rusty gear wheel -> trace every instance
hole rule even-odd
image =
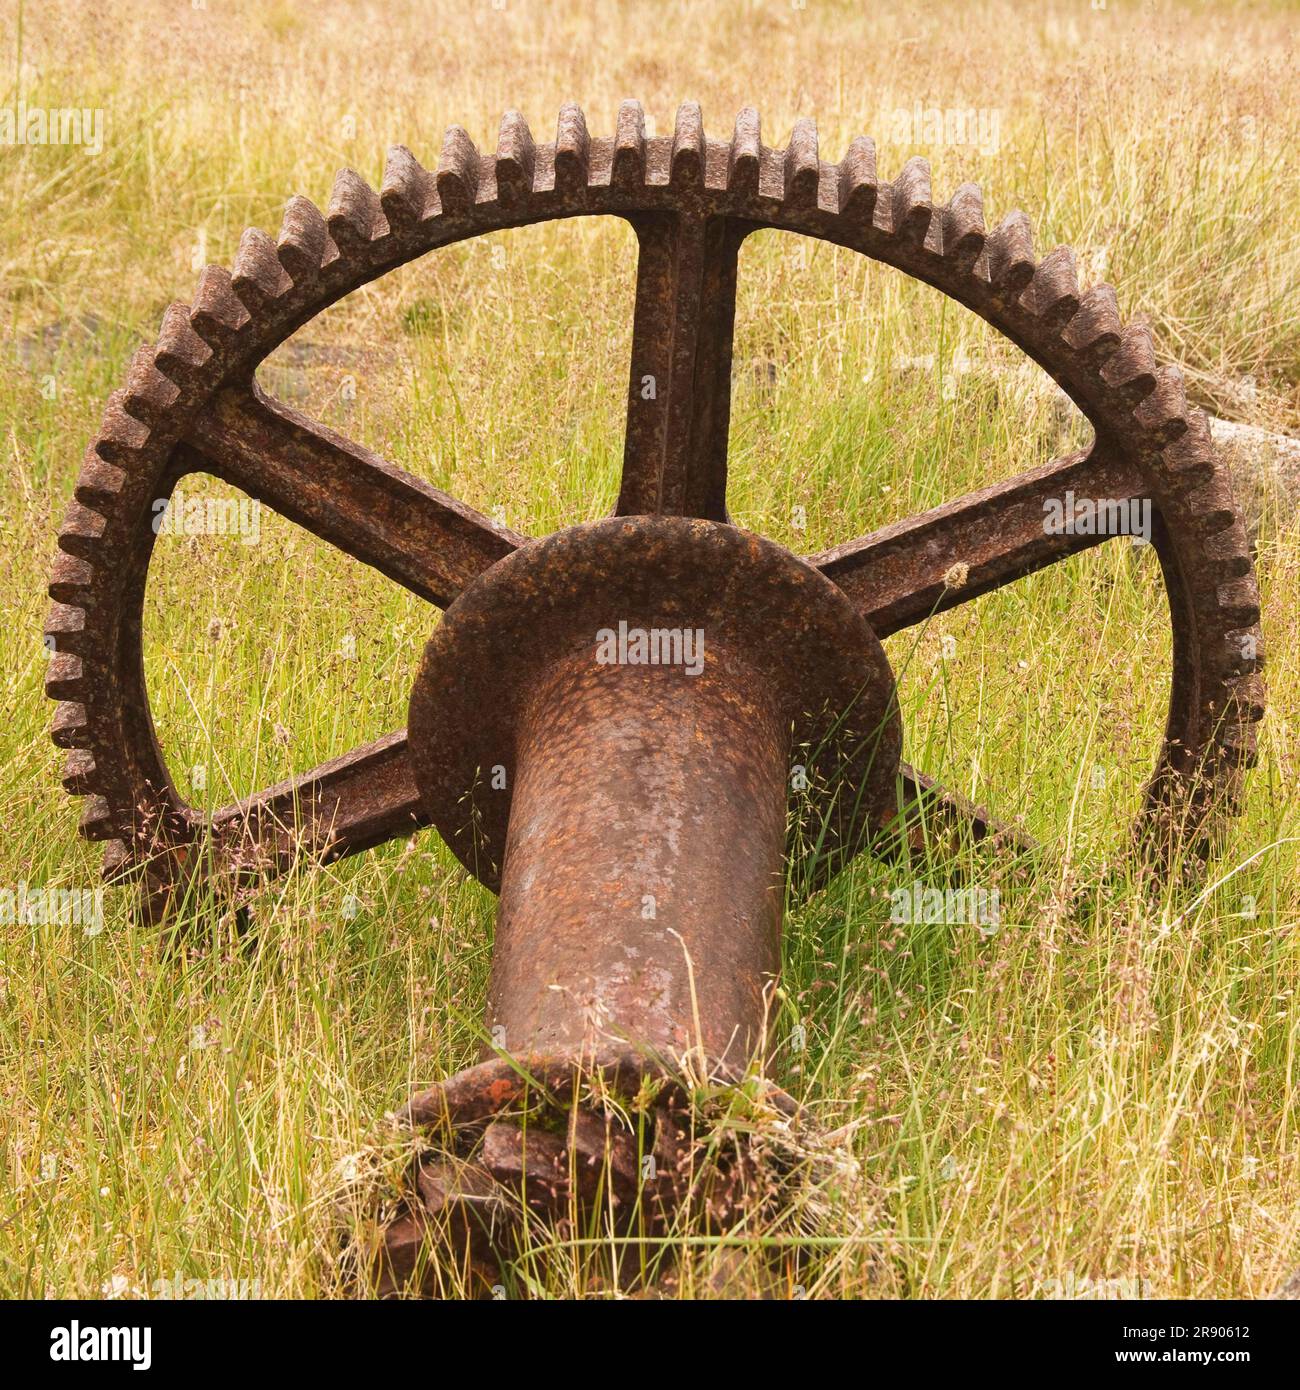
[[[579,108],[563,108],[554,143],[536,144],[520,114],[504,116],[496,154],[482,155],[459,126],[449,130],[435,171],[425,170],[405,147],[392,149],[378,193],[350,170],[338,174],[326,215],[301,196],[289,201],[278,241],[245,231],[232,271],[204,269],[193,305],[169,307],[156,345],[139,350],[80,471],[50,582],[48,695],[59,701],[52,737],[68,751],[65,786],[86,799],[81,833],[106,842],[109,876],[150,864],[153,911],[210,831],[214,854],[231,868],[273,872],[302,852],[337,858],[427,824],[402,730],[207,817],[179,796],[154,735],[141,655],[142,604],[154,538],[152,505],[192,470],[215,474],[442,608],[494,563],[527,541],[258,390],[254,369],[296,329],[353,289],[437,247],[510,227],[591,214],[621,215],[636,229],[639,252],[625,455],[618,515],[666,514],[726,521],[726,461],[737,248],[751,231],[777,227],[858,251],[932,285],[985,319],[1057,380],[1093,425],[1093,446],[807,559],[849,596],[878,639],[1096,543],[1098,536],[1044,534],[1044,500],[1064,495],[1151,499],[1173,627],[1172,689],[1167,728],[1147,794],[1142,828],[1200,843],[1235,801],[1262,710],[1256,585],[1245,531],[1202,413],[1188,408],[1177,368],[1157,365],[1148,328],[1121,324],[1111,288],[1078,289],[1073,253],[1062,247],[1037,260],[1026,215],[1015,211],[987,232],[978,188],[964,184],[946,205],[933,203],[926,161],[910,159],[892,183],[878,181],[873,141],[858,137],[838,165],[821,159],[814,124],[801,119],[784,150],[762,144],[758,114],[742,110],[730,140],[706,139],[697,105],[681,106],[672,136],[646,138],[641,106],[624,102],[612,138],[591,138]],[[968,567],[962,588],[943,583],[954,564]],[[659,382],[654,402],[635,388],[648,375]],[[904,790],[931,787],[904,767]],[[964,806],[977,834],[987,819]]]

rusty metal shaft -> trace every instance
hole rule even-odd
[[[411,701],[410,742],[427,812],[464,864],[500,893],[489,1007],[490,1053],[581,1060],[637,1048],[670,1071],[685,1053],[740,1071],[762,1045],[766,1008],[777,972],[792,744],[809,742],[833,763],[822,783],[844,788],[864,817],[889,813],[900,745],[892,675],[877,639],[837,587],[779,547],[720,522],[641,516],[591,523],[522,547],[481,576],[449,610],[429,642]]]
[[[792,750],[813,787],[849,788],[847,816],[831,790],[820,802],[822,833],[851,845],[861,826],[891,815],[901,739],[891,671],[875,635],[837,586],[779,547],[720,522],[645,516],[592,522],[523,546],[488,570],[450,607],[428,643],[410,703],[409,745],[426,812],[465,866],[500,893],[489,1000],[486,1060],[411,1098],[409,1121],[443,1137],[414,1164],[406,1210],[384,1235],[381,1288],[396,1291],[419,1283],[420,1251],[449,1243],[451,1259],[490,1272],[512,1248],[500,1195],[551,1221],[612,1220],[614,1230],[665,1230],[695,1172],[688,1076],[740,1076],[764,1046],[770,991],[778,971]],[[746,1159],[728,1150],[704,1201],[709,1221],[721,1222],[745,1192]],[[653,1078],[644,1132],[607,1110],[601,1096],[638,1093]]]
[[[762,1038],[766,999],[778,969],[790,727],[777,694],[759,674],[717,652],[695,677],[673,666],[594,665],[590,650],[561,661],[533,694],[524,713],[496,933],[489,1015],[498,1040],[529,1053],[595,1053],[627,1041],[671,1058],[697,1048],[711,1060],[743,1068]]]

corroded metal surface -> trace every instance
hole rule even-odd
[[[577,527],[523,547],[483,575],[451,607],[429,642],[412,698],[408,730],[416,776],[434,824],[469,869],[500,892],[489,1022],[510,1049],[580,1054],[625,1039],[672,1057],[699,1046],[710,1059],[743,1067],[759,1043],[770,984],[775,979],[793,749],[815,749],[799,768],[815,792],[809,814],[830,832],[821,855],[850,854],[892,816],[901,737],[892,675],[879,643],[844,593],[812,568],[770,543],[723,523],[637,516]],[[676,638],[676,660],[658,664],[602,659],[615,633]]]
[[[156,344],[140,350],[85,459],[61,534],[50,589],[48,693],[59,702],[53,738],[68,751],[65,785],[86,800],[81,833],[106,842],[110,874],[183,861],[183,847],[219,825],[215,858],[280,870],[295,853],[346,855],[423,823],[399,730],[382,748],[355,750],[342,796],[332,765],[209,816],[180,797],[154,736],[143,673],[139,628],[156,504],[191,470],[209,469],[434,602],[448,604],[472,578],[522,541],[410,475],[258,392],[251,378],[259,363],[302,324],[349,291],[417,256],[466,238],[548,219],[603,214],[625,217],[640,246],[620,513],[677,513],[724,520],[732,335],[738,247],[754,229],[773,227],[849,247],[927,282],[980,315],[1050,372],[1094,425],[1097,442],[1084,458],[1072,455],[815,557],[881,636],[1098,542],[1091,534],[1044,536],[1035,507],[1066,492],[1152,500],[1175,637],[1170,716],[1143,815],[1143,831],[1207,830],[1234,804],[1262,709],[1257,596],[1247,538],[1201,413],[1187,407],[1176,367],[1158,365],[1147,328],[1122,324],[1109,286],[1079,287],[1067,248],[1038,257],[1023,212],[986,228],[979,189],[964,184],[946,205],[933,202],[925,160],[910,159],[891,183],[878,178],[873,141],[856,138],[838,164],[824,160],[812,122],[798,121],[785,148],[765,144],[756,111],[742,111],[728,139],[707,136],[698,106],[681,107],[672,136],[646,137],[639,105],[623,103],[613,137],[592,136],[576,106],[562,110],[554,142],[537,143],[518,112],[503,117],[496,153],[480,154],[463,130],[452,128],[435,169],[395,147],[379,191],[343,170],[324,214],[303,198],[290,199],[278,240],[247,231],[231,272],[208,266],[191,305],[171,306]],[[955,565],[969,568],[965,587],[942,583]]]
[[[506,114],[494,155],[453,126],[433,170],[396,147],[378,192],[349,170],[339,173],[327,211],[292,198],[278,240],[246,231],[232,270],[206,268],[192,304],[169,307],[157,343],[139,350],[79,473],[51,577],[47,681],[68,790],[86,798],[81,833],[106,842],[105,873],[141,880],[143,911],[161,920],[201,869],[222,878],[280,873],[299,855],[345,856],[434,822],[470,869],[503,892],[490,1021],[543,1072],[587,1063],[589,1050],[640,1036],[661,1077],[691,1035],[722,1058],[761,1041],[762,982],[777,969],[775,893],[791,757],[801,739],[823,744],[822,710],[868,714],[813,783],[813,806],[829,795],[829,869],[862,847],[901,791],[901,820],[917,809],[980,836],[1001,833],[990,815],[899,762],[891,678],[877,640],[1098,543],[1087,530],[1048,533],[1043,510],[1070,495],[1150,501],[1173,631],[1171,707],[1138,828],[1148,842],[1203,848],[1236,801],[1263,710],[1258,597],[1245,530],[1201,412],[1188,408],[1177,368],[1158,364],[1148,329],[1123,325],[1109,286],[1080,287],[1068,248],[1037,256],[1022,212],[986,229],[979,189],[964,184],[945,205],[933,202],[926,162],[910,159],[890,183],[878,178],[872,140],[856,138],[838,164],[823,159],[813,123],[799,120],[784,148],[764,144],[758,114],[746,107],[726,140],[707,137],[697,105],[681,107],[672,136],[646,137],[641,107],[624,102],[612,137],[592,137],[577,107],[562,109],[554,142],[537,143],[519,114]],[[619,518],[532,543],[259,391],[253,373],[281,342],[338,298],[418,256],[467,238],[551,219],[603,214],[627,218],[639,244]],[[857,251],[928,283],[986,320],[1055,378],[1094,427],[1093,446],[802,561],[725,525],[732,344],[740,245],[758,228],[779,228]],[[153,732],[141,647],[141,617],[158,504],[192,471],[217,475],[449,613],[426,656],[405,729],[208,816],[179,795]],[[519,1178],[529,1147],[510,1127],[527,1098],[494,1063],[440,1089],[444,1109],[471,1095],[482,1112],[455,1132],[450,1159],[419,1159],[409,1208],[390,1233],[387,1277],[400,1284],[428,1244],[431,1220],[488,1270],[500,1189]],[[573,644],[591,642],[595,599],[624,603],[600,623],[709,624],[717,658],[698,678],[630,667],[598,673]],[[552,1207],[592,1197],[584,1169],[596,1149],[629,1209],[627,1139],[575,1120],[564,1143],[533,1136]],[[670,1169],[683,1157],[681,1109],[658,1107],[648,1129]],[[704,971],[706,1015],[687,1021],[681,971],[692,954]],[[668,1179],[647,1196],[652,1224],[676,1199]],[[480,800],[481,775],[504,769],[503,795]],[[666,915],[640,919],[647,898]]]
[[[712,1083],[744,1077],[764,1048],[778,967],[787,842],[801,843],[799,820],[788,825],[794,766],[813,793],[802,805],[825,859],[848,857],[893,818],[901,736],[892,674],[880,644],[850,600],[817,570],[769,542],[717,521],[641,515],[579,526],[522,546],[471,583],[430,637],[413,692],[407,736],[427,815],[469,870],[500,892],[486,1023],[485,1063],[412,1100],[407,1119],[442,1136],[442,1148],[421,1152],[410,1175],[408,1204],[386,1234],[379,1269],[382,1290],[436,1289],[417,1263],[433,1246],[487,1284],[518,1231],[518,1203],[541,1219],[587,1225],[598,1212],[618,1231],[662,1232],[694,1179],[691,1098],[677,1078],[692,1069]],[[738,1203],[753,1168],[742,1147],[710,1167],[709,1220]],[[572,1116],[565,1131],[521,1119],[531,1098]],[[624,1104],[650,1084],[655,1093],[633,1130]]]
[[[700,1235],[727,1232],[742,1214],[752,1221],[780,1189],[756,1162],[743,1136],[720,1139],[693,1093],[740,1082],[727,1068],[671,1070],[643,1050],[607,1049],[584,1057],[524,1054],[480,1063],[411,1098],[404,1119],[430,1141],[413,1163],[404,1200],[387,1227],[373,1267],[380,1295],[445,1292],[448,1269],[457,1271],[456,1288],[488,1297],[525,1232],[604,1232],[601,1242],[625,1289],[657,1281],[666,1271],[654,1248],[688,1208],[693,1232]],[[799,1112],[788,1096],[772,1086],[749,1087],[744,1104],[744,1130],[767,1124],[789,1133]]]

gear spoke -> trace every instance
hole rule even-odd
[[[237,388],[219,393],[188,435],[189,453],[208,471],[235,485],[298,524],[440,607],[446,607],[473,578],[522,543],[523,539],[437,489],[254,388],[251,393]]]
[[[375,846],[427,824],[409,762],[406,731],[402,729],[211,814],[213,838],[235,868],[271,872],[286,868],[300,852],[337,859]]]
[[[809,562],[833,580],[856,602],[874,631],[882,638],[1106,540],[1109,536],[1076,531],[1052,533],[1046,525],[1048,502],[1062,502],[1068,491],[1079,497],[1124,501],[1150,495],[1139,469],[1116,452],[1095,443],[1092,449],[1068,455],[994,486],[980,490],[809,558]]]
[[[933,778],[902,761],[899,766],[900,796],[898,823],[909,843],[923,844],[928,830],[947,832],[955,839],[965,838],[976,843],[991,836],[1024,852],[1036,848],[1034,841],[1016,827],[997,820],[983,807],[944,787]]]
[[[674,514],[726,520],[726,465],[738,247],[748,229],[731,219],[684,214],[633,218],[640,243],[623,473],[617,515]]]

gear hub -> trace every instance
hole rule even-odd
[[[628,1044],[672,1059],[695,1048],[742,1073],[762,1038],[768,988],[777,972],[792,747],[811,748],[809,785],[826,794],[816,816],[848,844],[892,816],[900,739],[893,679],[879,642],[838,587],[781,548],[722,523],[671,517],[634,517],[576,527],[523,547],[479,577],[452,605],[429,643],[413,694],[408,728],[415,778],[434,824],[468,869],[500,892],[488,1022],[499,1048],[578,1057]]]

